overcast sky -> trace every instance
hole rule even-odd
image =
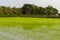
[[[23,4],[27,3],[32,4],[34,4],[38,6],[46,7],[47,5],[51,5],[59,10],[60,10],[60,0],[0,0],[0,5],[5,6],[15,7],[13,6],[17,7],[21,7]]]

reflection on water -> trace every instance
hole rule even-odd
[[[60,40],[60,26],[56,25],[54,25],[50,27],[49,27],[45,25],[41,26],[39,26],[31,29],[29,30],[25,30],[22,26],[10,27],[0,27],[0,40]]]

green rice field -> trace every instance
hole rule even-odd
[[[0,40],[60,40],[60,19],[58,18],[31,18],[17,17],[11,17],[13,18],[9,17],[11,18],[0,18]]]

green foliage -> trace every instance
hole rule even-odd
[[[19,8],[13,7],[13,8],[2,6],[0,8],[0,17],[11,17],[20,16],[21,14],[21,9]]]
[[[52,7],[53,6],[48,5],[48,7],[42,8],[44,7],[39,7],[35,5],[29,4],[24,4],[22,8],[22,14],[27,15],[33,15],[31,16],[35,15],[35,17],[52,17],[54,16],[55,18],[57,13],[58,15],[58,10],[57,9]],[[39,16],[37,16],[37,15],[38,15]],[[43,16],[40,16],[41,15]]]
[[[19,8],[14,7],[12,8],[4,6],[0,6],[0,17],[18,17],[22,16],[31,17],[56,17],[56,14],[60,15],[58,14],[58,10],[55,8],[49,5],[48,6],[43,8],[44,7],[39,7],[35,5],[31,4],[25,4],[20,8]],[[59,16],[58,15],[58,17],[59,17]]]

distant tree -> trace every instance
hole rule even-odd
[[[22,13],[26,15],[29,14],[29,15],[33,15],[38,14],[38,7],[34,5],[30,4],[24,4],[24,6],[22,8]]]
[[[48,16],[49,17],[50,15],[54,15],[58,13],[58,10],[49,5],[48,4],[48,8],[47,6],[45,12]]]
[[[22,8],[22,14],[26,15],[31,13],[31,9],[32,5],[30,4],[24,4]]]
[[[40,7],[42,6],[39,7],[33,4],[25,4],[20,8],[13,7],[11,8],[12,7],[0,6],[0,17],[18,17],[23,16],[36,17],[42,17],[40,16],[44,17],[42,16],[52,17],[54,14],[54,17],[57,17],[57,13],[60,18],[60,14],[58,14],[58,10],[50,5],[49,5],[46,7]]]

